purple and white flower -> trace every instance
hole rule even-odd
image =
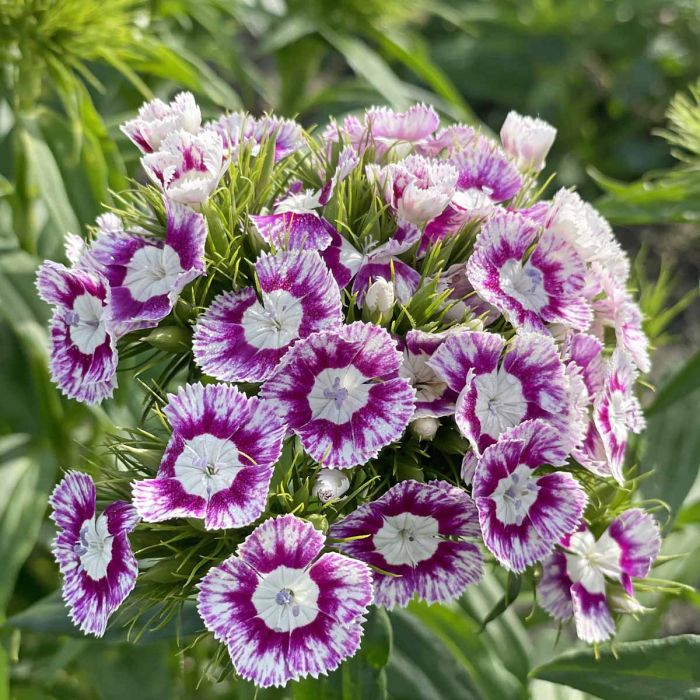
[[[109,311],[110,289],[103,279],[83,270],[69,269],[58,263],[47,261],[39,268],[37,275],[37,287],[40,297],[46,302],[54,306],[50,327],[51,350],[50,357],[50,369],[52,379],[66,396],[91,405],[111,396],[117,384],[116,376],[117,356],[115,335],[112,331]]]
[[[557,130],[544,120],[522,115],[510,110],[500,130],[501,141],[505,150],[514,160],[520,170],[538,172],[544,169],[546,157],[553,144],[556,137]]]
[[[398,483],[377,500],[363,505],[331,527],[330,536],[339,539],[352,538],[340,544],[341,551],[374,567],[375,604],[389,608],[407,606],[414,596],[429,603],[449,601],[459,596],[467,586],[479,582],[482,572],[482,557],[478,546],[467,540],[478,538],[480,533],[475,505],[466,492],[443,481],[423,483],[409,480]]]
[[[542,465],[561,466],[566,463],[567,451],[561,432],[541,419],[524,422],[502,434],[497,443],[487,448],[479,461],[473,478],[472,493],[478,511],[484,543],[504,567],[515,572],[522,572],[529,566],[545,558],[562,538],[576,529],[580,523],[587,500],[584,491],[571,474],[562,472],[537,473]]]
[[[289,681],[309,676],[316,678],[337,668],[343,660],[354,655],[360,646],[364,617],[372,600],[371,572],[364,563],[333,552],[321,553],[324,543],[324,536],[310,524],[291,514],[264,521],[238,548],[237,554],[210,570],[199,585],[198,609],[206,627],[227,647],[234,667],[238,675],[260,687],[283,686]]]
[[[639,433],[645,428],[644,415],[638,400],[634,394],[634,385],[637,377],[637,373],[629,357],[625,352],[618,349],[613,354],[608,365],[603,391],[597,396],[594,406],[594,422],[601,439],[611,474],[620,484],[624,484],[624,477],[622,471],[624,456],[629,432]]]
[[[474,288],[483,299],[499,309],[516,328],[547,333],[545,323],[558,323],[584,332],[591,325],[592,311],[590,304],[581,296],[586,283],[586,269],[583,261],[573,247],[563,239],[548,231],[538,237],[540,227],[532,220],[512,212],[496,214],[485,222],[476,240],[474,251],[467,264],[467,274]]]
[[[588,643],[600,643],[614,635],[615,625],[611,612],[616,610],[620,599],[627,603],[623,612],[630,610],[630,603],[634,604],[632,578],[642,579],[647,577],[660,549],[661,541],[658,525],[653,517],[637,507],[622,513],[597,540],[586,527],[574,533],[562,541],[563,550],[557,550],[543,563],[543,575],[537,587],[538,602],[556,620],[563,621],[574,618],[578,637]],[[619,593],[611,582],[622,586],[624,593]],[[632,605],[633,611],[638,612],[642,606]]]
[[[206,201],[217,187],[221,178],[228,167],[228,160],[220,136],[212,130],[202,129],[195,134],[182,130],[171,132],[160,145],[160,149],[142,157],[142,165],[147,174],[155,184],[162,188],[165,194],[172,199],[183,204],[194,206],[200,205]]]
[[[223,381],[248,382],[261,382],[268,378],[286,352],[297,339],[306,337],[315,332],[335,327],[342,323],[342,309],[339,289],[332,275],[316,252],[309,250],[291,250],[272,255],[263,254],[256,263],[255,269],[261,292],[260,301],[253,288],[220,294],[199,318],[193,335],[193,352],[195,360],[205,373]]]
[[[478,454],[495,441],[507,430],[527,420],[538,418],[560,425],[568,410],[567,384],[562,363],[553,340],[545,336],[527,333],[515,335],[501,363],[501,357],[507,341],[501,336],[493,333],[465,331],[453,334],[438,348],[427,363],[451,390],[458,393],[455,419],[462,434],[469,439]]]
[[[383,194],[385,201],[396,213],[399,219],[418,226],[423,226],[443,212],[452,199],[457,182],[458,174],[455,168],[447,162],[416,155],[410,155],[397,163],[393,163],[382,167],[368,166],[368,179],[375,181]]]
[[[138,113],[138,117],[128,121],[120,126],[121,131],[145,154],[160,150],[162,144],[169,134],[181,130],[195,135],[200,131],[201,123],[201,113],[192,94],[188,92],[181,92],[168,105],[158,98],[143,104]]]
[[[451,389],[447,384],[428,363],[435,352],[451,334],[449,331],[440,333],[429,333],[418,330],[411,330],[406,334],[403,355],[403,359],[398,375],[407,379],[416,391],[416,405],[412,420],[427,417],[433,417],[437,418],[453,414],[458,393]]]
[[[98,235],[86,254],[85,265],[99,272],[109,283],[111,290],[110,311],[115,330],[120,335],[138,329],[154,327],[170,313],[178,297],[186,285],[205,273],[204,252],[207,231],[204,217],[185,206],[165,198],[166,230],[164,239],[124,231],[117,217],[111,218],[108,227],[104,221],[99,221]]]
[[[263,386],[261,395],[270,402],[298,436],[306,452],[326,467],[346,468],[364,463],[378,454],[381,449],[401,436],[414,411],[415,392],[407,380],[399,377],[401,356],[387,331],[375,325],[356,322],[331,330],[318,332],[298,341],[286,354],[271,377]]]
[[[68,607],[71,620],[85,633],[101,637],[105,632],[108,620],[133,589],[137,578],[138,567],[127,537],[139,521],[134,507],[123,501],[112,502],[99,516],[96,512],[96,491],[92,478],[86,474],[70,470],[52,493],[49,502],[53,510],[50,516],[59,529],[51,549],[63,575],[63,597]]]
[[[158,522],[174,518],[202,518],[206,529],[222,529],[243,527],[256,520],[265,509],[273,467],[279,457],[286,427],[267,402],[255,397],[248,397],[233,386],[218,384],[190,384],[180,389],[177,395],[171,395],[163,411],[173,430],[155,479],[136,481],[133,485],[133,504],[145,522]]]
[[[439,125],[439,117],[433,107],[417,103],[404,112],[396,112],[386,107],[375,107],[367,110],[365,117],[365,126],[369,133],[375,146],[377,156],[384,154],[393,147],[398,147],[400,153],[407,146],[420,146],[428,141]]]

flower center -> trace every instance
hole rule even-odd
[[[480,423],[482,432],[495,439],[504,431],[519,424],[525,416],[527,411],[527,402],[523,396],[521,383],[518,378],[501,368],[490,373],[478,375],[473,379],[476,390],[475,414]]]
[[[145,245],[136,251],[127,265],[123,285],[128,288],[131,295],[136,301],[144,302],[154,297],[166,295],[172,292],[173,288],[179,277],[184,271],[181,265],[179,255],[170,245],[166,244],[161,248],[155,245]]]
[[[521,464],[510,474],[500,480],[490,497],[496,504],[496,516],[501,523],[508,525],[514,524],[519,526],[527,516],[530,508],[536,500],[539,490],[537,478],[532,476],[532,470],[526,465]]]
[[[77,296],[74,300],[72,309],[65,312],[63,318],[69,329],[70,338],[81,353],[91,354],[104,343],[107,336],[103,316],[105,310],[102,302],[98,297],[85,293]]]
[[[287,346],[299,337],[299,332],[303,317],[303,311],[300,300],[285,290],[280,289],[263,294],[263,304],[257,302],[244,311],[241,323],[246,341],[256,349],[279,349]]]
[[[340,369],[329,368],[322,370],[317,376],[313,386],[308,396],[308,400],[313,419],[322,419],[330,421],[336,424],[343,424],[349,421],[356,411],[360,410],[368,403],[371,386],[368,379],[358,370],[353,365]]]
[[[439,526],[437,520],[429,516],[421,516],[406,512],[395,516],[385,516],[383,526],[373,535],[373,544],[377,552],[381,554],[389,565],[398,566],[406,565],[415,566],[420,562],[431,558],[435,553],[439,545]]]
[[[504,292],[516,300],[525,308],[534,312],[538,312],[549,303],[549,299],[544,287],[544,278],[542,272],[529,262],[523,263],[517,260],[509,259],[502,267],[500,271],[500,285]]]
[[[231,487],[240,470],[244,468],[236,447],[230,440],[222,439],[206,433],[185,441],[181,452],[176,459],[174,466],[175,477],[179,480],[185,491],[189,494],[198,496],[208,500],[215,494]]]
[[[290,568],[282,565],[270,572],[262,575],[252,597],[252,602],[257,614],[272,631],[279,632],[291,632],[314,621],[318,614],[317,602],[320,592],[318,587],[307,570]]]
[[[106,575],[108,566],[112,558],[113,537],[108,528],[107,518],[103,514],[97,518],[93,517],[84,521],[79,532],[79,539],[73,547],[73,551],[79,558],[82,569],[86,572],[87,576],[94,580],[100,580]]]

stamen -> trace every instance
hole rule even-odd
[[[348,391],[343,387],[340,386],[340,377],[336,376],[332,388],[324,390],[323,394],[325,398],[334,400],[336,409],[340,410],[343,402],[348,395]]]

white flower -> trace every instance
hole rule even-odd
[[[392,282],[379,277],[368,288],[365,296],[364,305],[371,312],[378,312],[382,315],[388,314],[392,311],[395,299],[394,286]]]
[[[543,169],[546,157],[556,137],[557,130],[546,122],[540,119],[521,115],[514,111],[508,113],[500,132],[500,136],[505,150],[516,162],[519,169],[539,171]]]

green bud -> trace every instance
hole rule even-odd
[[[160,350],[175,353],[183,353],[188,352],[191,348],[191,336],[190,331],[186,328],[178,326],[165,326],[167,327],[156,328],[143,338],[143,341]]]
[[[306,520],[312,524],[315,528],[325,534],[328,532],[329,526],[328,522],[325,516],[321,514],[311,514],[306,517]]]

